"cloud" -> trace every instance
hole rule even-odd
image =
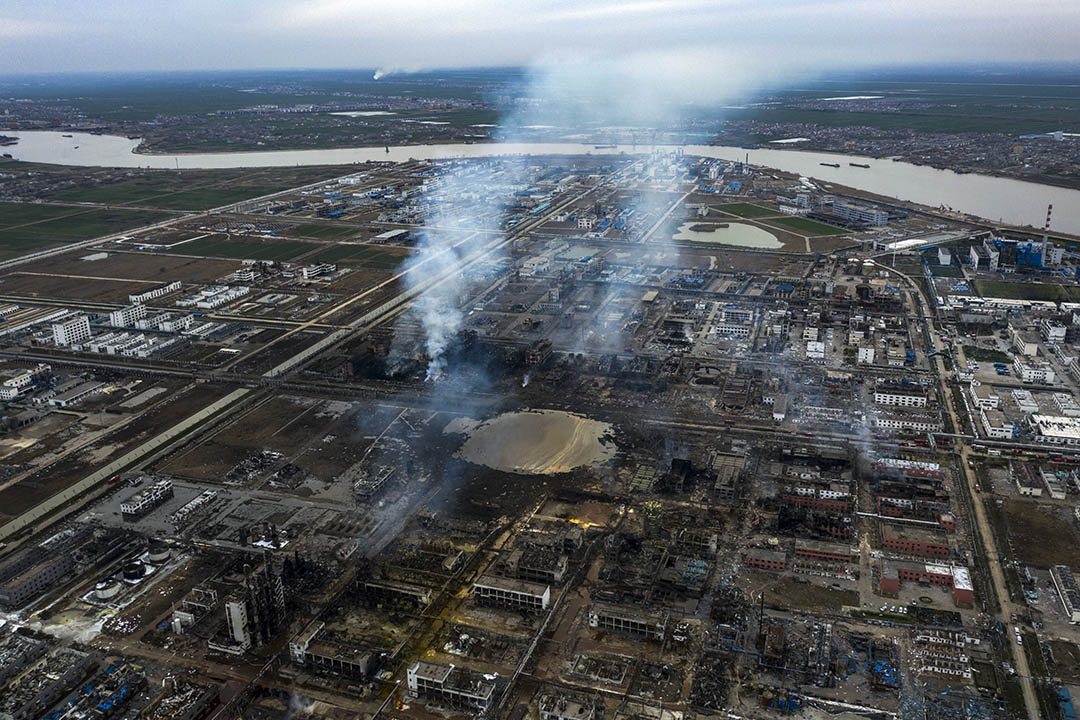
[[[1013,0],[906,0],[900,3],[877,0],[560,0],[280,0],[174,0],[168,3],[148,3],[143,0],[7,0],[0,29],[0,68],[12,71],[329,67],[382,67],[433,68],[529,64],[566,54],[605,59],[652,52],[659,58],[702,57],[707,47],[725,64],[715,72],[739,71],[798,66],[841,67],[900,62],[1078,60],[1076,37],[1080,37],[1080,2],[1060,0],[1017,2]]]
[[[24,39],[54,37],[59,37],[70,30],[62,24],[33,20],[27,20],[9,17],[0,17],[0,38],[9,39]]]

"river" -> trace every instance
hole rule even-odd
[[[687,155],[742,161],[749,154],[750,163],[799,174],[821,183],[834,183],[933,207],[944,206],[993,221],[1042,227],[1047,204],[1054,204],[1053,229],[1080,235],[1080,191],[976,174],[963,174],[888,160],[793,150],[767,149],[748,150],[726,146],[687,145],[682,148]],[[101,167],[135,167],[197,169],[349,164],[373,161],[486,157],[500,155],[579,154],[612,154],[646,152],[647,147],[623,145],[598,148],[590,144],[558,143],[444,144],[383,147],[148,155],[134,152],[140,141],[123,137],[75,133],[69,138],[56,131],[7,131],[3,134],[20,138],[18,144],[0,149],[20,160],[74,166]],[[866,168],[852,167],[850,161],[870,165]],[[820,163],[838,163],[840,167],[826,167]]]

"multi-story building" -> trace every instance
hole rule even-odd
[[[589,610],[588,614],[590,627],[663,642],[668,618],[665,612],[647,611],[603,603],[595,603]]]
[[[409,695],[415,698],[428,699],[447,704],[453,708],[466,710],[473,714],[481,714],[488,710],[492,703],[496,686],[495,682],[485,677],[451,665],[446,665],[424,661],[416,661],[407,669],[407,685]]]
[[[129,302],[133,304],[141,304],[157,298],[181,290],[181,281],[173,281],[173,282],[159,286],[143,293],[129,295]]]
[[[127,520],[134,520],[140,518],[165,501],[173,496],[173,480],[166,478],[152,484],[147,488],[139,492],[120,505],[122,517]]]
[[[875,358],[875,347],[870,343],[864,343],[859,346],[857,354],[857,363],[860,365],[873,365]]]
[[[1009,328],[1014,348],[1017,352],[1026,357],[1035,357],[1038,352],[1038,336],[1022,327],[1010,323]]]
[[[1050,318],[1043,318],[1039,324],[1040,331],[1044,340],[1050,343],[1061,343],[1065,342],[1066,336],[1066,326],[1058,321]]]
[[[473,584],[473,594],[482,602],[492,604],[503,605],[534,612],[546,610],[550,604],[550,585],[490,575],[484,575]]]
[[[940,420],[932,417],[897,415],[878,415],[873,418],[873,425],[879,429],[890,430],[909,430],[917,432],[933,432],[942,429]]]
[[[52,325],[54,343],[59,346],[68,346],[81,344],[91,337],[89,317],[85,315],[80,315]]]
[[[146,306],[141,304],[134,304],[111,312],[109,316],[109,324],[115,327],[134,327],[138,322],[146,317]]]
[[[774,551],[758,549],[752,549],[746,552],[745,563],[747,567],[775,572],[783,572],[787,567],[787,558],[785,553],[778,551]]]
[[[887,549],[907,554],[939,558],[949,558],[951,551],[947,537],[938,531],[919,527],[889,522],[891,523],[881,523],[882,545]]]
[[[833,203],[832,214],[839,219],[875,226],[886,226],[889,218],[887,211],[860,204],[839,201]]]
[[[1050,365],[1044,361],[1034,358],[1029,362],[1025,363],[1020,357],[1015,357],[1013,364],[1014,372],[1021,381],[1026,383],[1051,384],[1055,381],[1055,375],[1054,371]]]
[[[980,408],[979,413],[980,420],[983,432],[989,438],[993,439],[1006,440],[1014,438],[1018,433],[1019,429],[1012,423],[1007,418],[1000,410],[992,409]]]
[[[1056,565],[1051,570],[1051,577],[1070,624],[1080,624],[1080,591],[1072,571],[1067,565]]]
[[[888,559],[882,559],[880,567],[880,576],[879,589],[883,594],[895,596],[899,591],[901,582],[923,582],[952,588],[954,602],[957,606],[972,607],[974,602],[974,593],[969,571],[966,567],[941,564],[919,563]]]
[[[927,398],[926,394],[912,391],[904,391],[888,389],[877,389],[874,394],[874,402],[880,405],[907,407],[927,407]]]
[[[51,366],[41,363],[31,370],[19,370],[12,373],[0,384],[0,400],[13,400],[25,390],[29,389],[35,381],[47,376],[51,371]]]
[[[973,379],[969,386],[969,395],[974,406],[983,409],[997,409],[1000,404],[1000,397],[995,390],[992,385],[981,383]]]
[[[1073,418],[1061,416],[1050,416],[1036,413],[1029,416],[1028,421],[1031,431],[1037,442],[1061,445],[1080,445],[1080,418]]]

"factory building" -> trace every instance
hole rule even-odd
[[[105,385],[105,383],[96,381],[86,381],[80,383],[75,386],[63,391],[49,399],[48,402],[52,407],[63,408],[73,405],[84,399],[99,393]]]
[[[764,570],[774,572],[783,572],[787,567],[787,559],[785,553],[777,551],[773,551],[757,549],[750,549],[745,556],[745,562],[746,566],[756,569]]]
[[[660,612],[652,612],[602,603],[596,603],[589,610],[589,627],[663,642],[668,619],[667,614]]]
[[[181,286],[181,281],[173,281],[173,282],[159,286],[143,293],[129,295],[129,302],[132,304],[142,304],[149,301],[180,290]]]
[[[52,325],[54,343],[59,346],[68,346],[81,344],[91,337],[89,317],[85,315],[80,315]]]
[[[32,370],[23,370],[12,373],[0,385],[0,400],[13,400],[24,391],[32,386],[35,381],[47,376],[51,371],[51,366],[41,363]]]
[[[74,567],[74,559],[70,552],[57,552],[13,576],[5,579],[0,585],[0,607],[17,608],[52,588],[60,581],[68,577]]]
[[[941,564],[919,563],[887,559],[882,559],[880,566],[880,579],[879,588],[882,594],[894,596],[898,593],[902,582],[922,582],[951,588],[955,605],[962,607],[971,607],[974,603],[974,592],[968,568]]]
[[[1061,445],[1080,445],[1080,419],[1061,416],[1050,416],[1035,413],[1029,416],[1028,421],[1031,431],[1037,442]]]
[[[414,698],[429,699],[449,705],[454,708],[478,714],[485,712],[492,704],[496,683],[481,675],[472,673],[454,666],[416,660],[407,670],[407,685],[409,695]]]
[[[544,695],[540,698],[539,707],[540,720],[594,720],[597,716],[597,708],[595,703],[587,703],[562,695]]]
[[[354,679],[365,679],[374,668],[374,654],[371,650],[341,643],[342,638],[330,635],[325,629],[325,622],[313,621],[300,635],[290,642],[289,649],[290,658],[295,665],[328,674]]]
[[[1051,570],[1051,577],[1070,624],[1080,624],[1080,591],[1072,571],[1067,565],[1056,565]]]
[[[550,603],[550,586],[545,584],[500,577],[492,575],[483,575],[473,586],[473,593],[482,603],[508,606],[534,612],[546,610]]]
[[[169,498],[173,497],[173,481],[167,478],[159,481],[139,492],[120,505],[122,516],[125,520],[136,520],[146,514]]]
[[[947,558],[952,554],[947,538],[937,531],[892,523],[881,523],[882,547],[901,553],[940,558]]]

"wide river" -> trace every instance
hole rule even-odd
[[[1002,178],[958,173],[889,160],[792,150],[751,149],[723,146],[687,145],[682,148],[689,155],[740,161],[748,155],[751,163],[799,174],[821,183],[837,183],[882,195],[936,207],[943,206],[991,220],[1018,225],[1043,226],[1047,204],[1054,204],[1053,229],[1080,235],[1080,191]],[[3,133],[20,138],[18,144],[0,149],[20,160],[73,166],[205,169],[344,164],[391,160],[464,158],[509,155],[642,153],[648,148],[625,145],[603,148],[577,143],[550,143],[454,144],[406,146],[338,149],[175,154],[135,154],[139,141],[123,137],[74,133],[72,138],[55,131],[7,131]],[[867,164],[869,168],[851,167],[848,162]],[[824,166],[819,163],[839,163],[838,168]]]

